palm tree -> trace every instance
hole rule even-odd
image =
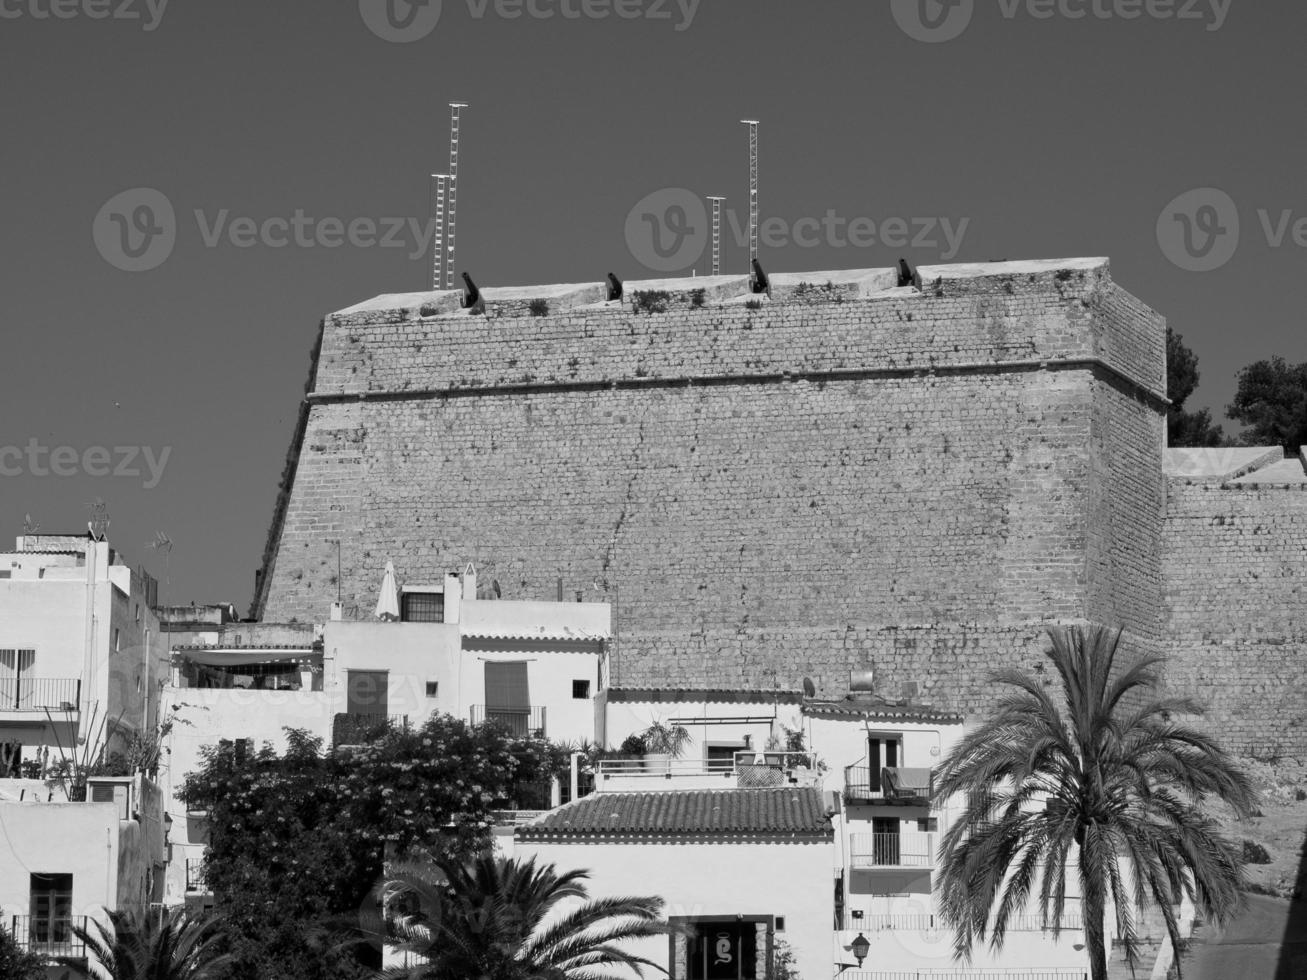
[[[534,857],[524,861],[485,855],[466,863],[436,857],[428,866],[412,865],[386,882],[380,896],[392,934],[401,940],[398,948],[420,960],[415,966],[390,968],[377,976],[392,980],[629,980],[631,970],[640,978],[646,965],[666,973],[657,964],[619,948],[622,941],[668,934],[661,917],[663,902],[661,898],[624,896],[590,899],[583,881],[591,876],[588,871],[575,870],[559,874],[552,865],[537,866]],[[551,915],[566,900],[581,903]]]
[[[1074,845],[1079,865],[1081,909],[1093,980],[1107,978],[1104,918],[1110,898],[1127,958],[1134,967],[1137,937],[1134,910],[1159,905],[1173,945],[1179,942],[1174,906],[1184,894],[1214,922],[1225,922],[1240,905],[1243,876],[1241,854],[1201,810],[1204,800],[1219,797],[1245,818],[1257,802],[1248,780],[1210,736],[1170,720],[1173,714],[1199,714],[1201,709],[1188,699],[1157,697],[1159,656],[1145,656],[1115,669],[1121,632],[1093,626],[1051,629],[1047,655],[1062,680],[1062,704],[1056,703],[1041,678],[1010,668],[993,676],[1006,689],[989,720],[965,735],[943,762],[936,780],[936,800],[965,796],[964,813],[945,833],[940,856],[940,915],[955,932],[955,956],[966,959],[977,941],[1001,949],[1009,916],[1020,913],[1033,893],[1044,924],[1057,935],[1066,902],[1067,865]]]
[[[213,916],[193,916],[180,905],[157,914],[153,912],[141,919],[120,911],[108,911],[109,926],[93,918],[94,931],[74,925],[73,932],[86,945],[92,963],[97,964],[100,980],[208,980],[233,959],[222,951],[226,946],[225,936]]]

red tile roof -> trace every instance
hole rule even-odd
[[[633,792],[597,792],[557,809],[516,830],[518,840],[628,836],[658,837],[669,836],[775,836],[831,839],[833,831],[821,790],[809,786],[759,789],[677,790]]]

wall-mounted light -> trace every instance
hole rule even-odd
[[[860,968],[869,953],[870,944],[866,937],[860,932],[851,945],[851,949],[855,957]]]

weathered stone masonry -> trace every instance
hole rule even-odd
[[[521,316],[531,290],[487,291],[489,317],[466,316],[449,293],[384,297],[326,319],[285,498],[279,505],[256,609],[266,620],[320,619],[336,594],[336,539],[340,539],[344,601],[367,616],[388,558],[408,583],[430,582],[470,561],[509,598],[553,598],[557,589],[615,603],[618,635],[613,674],[623,686],[794,687],[807,674],[827,693],[842,693],[849,668],[874,665],[887,692],[916,680],[925,695],[965,711],[981,707],[984,675],[999,663],[1033,664],[1043,621],[1084,617],[1123,623],[1136,646],[1160,643],[1164,322],[1113,283],[1105,260],[923,269],[924,289],[896,289],[887,271],[825,275],[774,277],[774,299],[747,309],[742,279],[630,285],[671,289],[667,313],[636,314],[629,303],[604,305],[596,287],[541,287],[550,315]]]

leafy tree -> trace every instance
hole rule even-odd
[[[152,914],[140,919],[121,911],[108,912],[110,925],[92,918],[93,930],[74,925],[73,932],[86,945],[90,960],[100,980],[213,980],[232,958],[225,953],[226,937],[216,919],[211,916],[192,916],[179,906],[160,914]]]
[[[955,932],[955,955],[966,958],[977,941],[1001,949],[1009,919],[1034,898],[1043,921],[1057,932],[1065,908],[1067,859],[1078,858],[1082,914],[1093,980],[1107,977],[1104,914],[1112,904],[1128,959],[1133,963],[1137,946],[1133,907],[1158,904],[1173,942],[1179,939],[1174,908],[1184,893],[1214,922],[1226,922],[1240,904],[1243,875],[1240,852],[1200,810],[1204,799],[1222,798],[1244,817],[1254,808],[1255,796],[1245,775],[1209,736],[1171,720],[1172,714],[1198,714],[1199,707],[1187,699],[1153,697],[1161,658],[1149,655],[1117,668],[1120,632],[1095,627],[1050,630],[1052,643],[1047,655],[1062,683],[1057,701],[1039,677],[1017,670],[999,671],[993,678],[1005,687],[992,717],[963,738],[943,762],[937,780],[938,799],[966,798],[963,814],[944,835],[940,864],[941,916]]]
[[[1226,411],[1228,416],[1243,423],[1248,428],[1243,435],[1244,441],[1253,444],[1277,444],[1295,455],[1301,446],[1307,445],[1307,364],[1289,365],[1279,356],[1251,364],[1240,371],[1235,398]]]
[[[45,961],[40,957],[27,952],[18,944],[17,940],[4,929],[0,927],[0,976],[8,980],[44,980],[46,974]]]
[[[541,781],[562,769],[564,753],[540,739],[519,739],[493,725],[472,726],[447,716],[435,716],[419,729],[379,729],[372,740],[347,750],[324,752],[322,740],[302,731],[288,731],[288,748],[283,756],[266,746],[246,757],[230,744],[206,750],[202,769],[188,776],[180,794],[188,807],[209,812],[210,835],[205,867],[218,911],[232,924],[234,962],[227,980],[260,980],[274,971],[279,980],[353,979],[380,966],[378,951],[341,943],[342,937],[357,929],[370,893],[383,876],[386,842],[401,850],[424,848],[465,858],[488,844],[493,811],[513,796],[520,783]]]
[[[623,941],[667,934],[661,898],[624,896],[590,899],[583,883],[590,873],[579,869],[559,874],[553,865],[537,866],[534,857],[525,861],[484,854],[466,863],[439,857],[426,866],[414,865],[385,883],[381,898],[401,950],[421,960],[414,966],[392,968],[379,975],[390,980],[448,980],[473,977],[491,980],[627,980],[632,974],[642,978],[644,966],[662,967],[620,948]],[[575,903],[553,917],[556,906],[571,900]]]
[[[1197,386],[1200,377],[1197,366],[1197,357],[1183,342],[1182,336],[1168,327],[1166,336],[1167,354],[1167,397],[1173,402],[1168,412],[1168,445],[1172,447],[1207,447],[1220,445],[1225,439],[1220,425],[1213,425],[1209,410],[1203,409],[1194,412],[1184,412],[1184,405]]]

